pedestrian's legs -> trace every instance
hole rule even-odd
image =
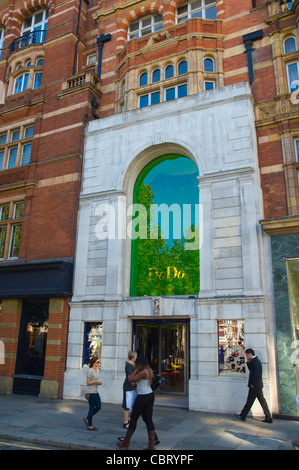
[[[245,420],[248,413],[253,405],[255,400],[257,396],[257,390],[259,389],[253,388],[249,388],[249,390],[247,400],[245,405],[242,410],[240,414],[242,418],[243,419]]]
[[[92,419],[95,414],[101,409],[101,401],[100,397],[98,393],[94,393],[89,395],[89,410],[87,418],[89,428],[90,427],[92,427]]]
[[[137,395],[137,396],[134,403],[132,411],[130,416],[129,429],[135,431],[137,424],[137,422],[141,414],[143,407],[144,396],[142,395]]]
[[[142,418],[146,425],[148,431],[154,431],[155,429],[152,419],[153,412],[154,398],[154,393],[151,394],[147,395],[146,396],[146,403],[144,403],[144,406],[141,413]]]
[[[263,411],[264,412],[266,421],[272,421],[272,417],[265,398],[263,394],[263,390],[261,388],[257,390],[257,397],[262,407]]]

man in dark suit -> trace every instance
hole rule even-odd
[[[262,367],[261,362],[255,354],[253,349],[247,349],[245,352],[247,359],[247,364],[249,371],[249,377],[248,384],[249,390],[246,404],[245,405],[240,414],[236,414],[235,416],[243,421],[245,421],[247,415],[253,405],[257,397],[262,407],[265,417],[264,422],[272,423],[272,419],[267,403],[263,394]]]

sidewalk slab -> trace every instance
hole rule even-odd
[[[123,411],[120,405],[103,403],[101,411],[94,417],[93,423],[99,430],[95,432],[87,431],[82,419],[87,415],[88,405],[87,401],[73,400],[54,400],[22,395],[0,395],[0,438],[17,440],[67,449],[81,449],[118,451],[116,444],[118,436],[125,436],[125,430],[122,426],[123,418]],[[291,441],[299,437],[299,421],[275,420],[270,424],[262,422],[262,418],[249,418],[243,422],[230,415],[189,411],[188,409],[164,407],[155,405],[153,418],[161,444],[156,447],[156,451],[175,451],[180,452],[202,450],[293,450]],[[141,417],[131,441],[130,450],[141,450],[147,446],[147,431]]]

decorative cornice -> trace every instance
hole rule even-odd
[[[299,214],[294,216],[289,216],[278,218],[269,219],[261,220],[260,223],[264,231],[269,235],[273,235],[290,233],[294,233],[299,231]]]

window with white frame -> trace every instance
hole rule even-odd
[[[12,94],[16,94],[24,91],[30,88],[36,89],[40,87],[42,82],[44,60],[43,56],[36,59],[35,63],[32,62],[31,59],[27,59],[25,63],[19,63],[16,67],[16,72],[12,76],[11,80],[14,80],[12,91]],[[17,75],[22,69],[24,73]]]
[[[163,29],[163,17],[159,14],[155,14],[157,15],[152,15],[140,18],[140,19],[134,22],[129,26],[128,35],[128,40],[140,37],[153,32]]]
[[[141,108],[153,105],[160,103],[160,91],[156,91],[148,94],[142,95],[139,98],[139,108]]]
[[[188,94],[188,87],[186,82],[185,84],[183,84],[168,88],[166,88],[165,93],[165,101],[169,101],[187,96]]]
[[[294,142],[295,144],[295,152],[296,162],[299,163],[299,138],[297,140],[296,138]]]
[[[93,54],[89,54],[87,57],[86,65],[92,65],[96,63],[96,53],[91,53]]]
[[[289,92],[291,93],[299,89],[299,65],[298,61],[294,61],[296,62],[288,63],[286,65],[287,74],[288,86]]]
[[[213,81],[205,81],[204,84],[204,89],[205,91],[209,91],[215,89],[215,82]]]
[[[4,44],[5,33],[5,29],[4,28],[0,28],[0,59],[2,59],[3,48]]]
[[[22,25],[21,36],[29,35],[29,33],[34,33],[34,40],[30,43],[43,43],[46,39],[46,33],[48,21],[48,10],[41,10],[37,12],[25,18],[25,19]]]
[[[196,17],[215,20],[217,16],[216,7],[216,0],[197,0],[193,1],[186,2],[179,6],[176,11],[176,22],[179,23],[183,22],[190,18],[194,18]]]
[[[188,71],[188,64],[186,59],[180,60],[175,67],[174,64],[168,64],[164,69],[154,68],[151,73],[144,71],[141,72],[138,79],[138,84],[140,88],[144,88],[144,93],[141,94],[141,90],[138,92],[139,96],[139,100],[138,104],[139,108],[145,107],[160,103],[162,101],[168,101],[186,96],[188,95],[188,86],[185,82],[186,78],[184,76]]]
[[[17,167],[29,164],[30,162],[32,146],[32,140],[34,132],[34,125],[23,125],[19,127],[5,132],[0,134],[0,171]]]
[[[292,36],[288,37],[284,40],[284,53],[286,54],[291,53],[297,51],[297,47],[296,38]]]
[[[24,202],[22,201],[20,202],[11,202],[0,205],[0,261],[4,261],[8,259],[17,259],[19,255],[20,240],[21,240],[22,223],[24,208]]]
[[[28,89],[29,75],[29,73],[24,73],[20,75],[15,79],[13,93],[14,94],[24,91]]]
[[[214,60],[212,58],[208,57],[204,59],[204,71],[207,72],[215,72]]]

